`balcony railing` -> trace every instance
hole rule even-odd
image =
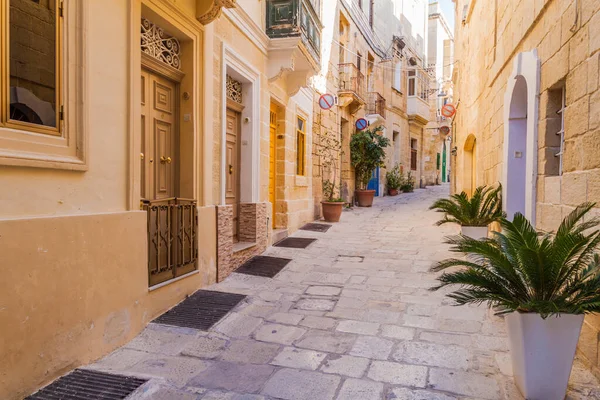
[[[364,76],[354,63],[344,63],[339,65],[339,91],[341,95],[345,92],[351,92],[355,94],[360,98],[364,100],[365,98],[365,81]]]
[[[177,277],[196,269],[196,261],[198,256],[197,241],[197,209],[195,200],[176,198],[168,198],[157,200],[142,200],[142,207],[147,213],[148,257],[148,265],[149,287]]]
[[[320,62],[321,23],[318,14],[313,5],[320,6],[320,1],[314,0],[267,0],[266,4],[267,10],[266,33],[271,38],[279,38],[296,37],[300,36],[315,60]]]
[[[385,119],[386,107],[386,101],[384,97],[380,93],[376,92],[369,92],[368,97],[366,109],[366,115],[376,114],[380,116]]]

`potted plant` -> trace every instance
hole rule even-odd
[[[475,192],[470,198],[464,191],[459,194],[454,194],[448,199],[439,199],[429,208],[445,214],[443,219],[435,224],[439,226],[446,223],[456,223],[461,225],[461,230],[463,235],[476,239],[485,238],[488,234],[488,227],[489,223],[498,222],[507,215],[502,210],[502,186],[499,184],[496,188],[483,186],[476,188]]]
[[[341,142],[329,132],[326,131],[324,134],[319,135],[319,140],[316,146],[316,153],[320,158],[323,200],[321,202],[323,218],[328,222],[339,222],[345,201],[341,198],[336,196],[337,190],[336,179],[337,171],[336,162],[341,151]],[[331,179],[324,178],[326,176],[330,177]]]
[[[401,177],[402,183],[400,188],[403,192],[408,193],[414,192],[414,188],[415,182],[411,172],[409,171],[405,179],[404,176]]]
[[[326,179],[322,182],[323,188],[323,194],[324,198],[321,202],[322,207],[323,217],[326,222],[339,222],[342,212],[344,203],[343,199],[339,198],[334,195],[336,187],[334,181],[330,181]]]
[[[398,165],[397,163],[391,170],[386,173],[386,184],[389,196],[394,196],[398,195],[400,187],[402,186],[402,177],[399,163]]]
[[[587,203],[579,206],[564,219],[555,234],[537,232],[521,214],[516,214],[513,221],[501,220],[502,232],[494,232],[489,239],[477,240],[464,236],[448,238],[454,252],[466,253],[468,259],[458,258],[448,259],[440,262],[431,269],[438,271],[453,268],[453,272],[446,272],[439,277],[440,285],[431,290],[435,290],[451,285],[459,285],[460,289],[447,295],[459,305],[486,303],[495,309],[497,314],[504,315],[507,326],[515,383],[526,399],[537,400],[562,400],[565,396],[577,344],[585,314],[600,312],[600,258],[597,252],[600,244],[599,218],[584,218],[595,204]],[[465,267],[455,271],[454,267]]]
[[[355,169],[356,185],[356,196],[360,207],[368,207],[372,206],[375,190],[367,190],[368,183],[375,168],[384,166],[385,154],[385,149],[390,143],[389,139],[379,134],[383,130],[383,126],[379,126],[374,129],[368,129],[355,133],[352,137],[350,142],[351,164]]]

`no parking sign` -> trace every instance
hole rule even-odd
[[[364,130],[368,125],[368,124],[367,120],[363,118],[359,118],[356,122],[355,125],[358,130]]]
[[[324,94],[320,96],[319,101],[319,106],[324,110],[329,110],[334,104],[334,100],[335,102],[334,96],[330,94]]]

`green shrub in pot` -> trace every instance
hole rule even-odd
[[[360,206],[371,206],[372,204],[375,191],[366,189],[371,178],[373,171],[378,167],[384,166],[385,156],[385,148],[390,145],[390,140],[382,135],[383,127],[380,126],[373,129],[367,129],[353,134],[350,143],[350,148],[351,164],[354,168],[356,181],[356,193],[358,200]]]
[[[452,272],[445,272],[438,278],[441,284],[431,290],[458,285],[459,289],[448,294],[458,305],[479,304],[486,303],[495,309],[497,314],[504,315],[507,324],[515,381],[525,398],[533,400],[564,400],[575,351],[585,314],[600,312],[600,257],[598,253],[600,242],[599,219],[586,217],[595,204],[585,203],[578,207],[565,218],[555,233],[537,232],[527,219],[520,214],[516,214],[513,221],[501,220],[502,232],[493,232],[491,238],[482,240],[461,236],[448,238],[448,243],[453,245],[452,251],[466,254],[466,258],[453,258],[442,261],[433,267],[433,271],[443,271],[452,268]]]
[[[447,223],[455,223],[461,225],[463,235],[470,236],[476,239],[487,236],[487,229],[488,225],[494,222],[498,222],[507,215],[502,211],[502,187],[499,183],[496,187],[488,186],[478,186],[471,197],[464,191],[459,194],[455,194],[447,198],[439,199],[429,208],[438,212],[444,213],[444,217],[436,223],[438,226]]]

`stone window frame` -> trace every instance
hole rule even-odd
[[[17,166],[83,171],[87,170],[87,115],[82,105],[87,103],[87,54],[84,40],[87,23],[87,2],[69,2],[68,5],[58,0],[57,13],[62,13],[62,22],[58,41],[60,45],[58,60],[61,67],[58,71],[60,84],[57,88],[60,101],[56,108],[62,106],[63,118],[60,122],[60,129],[53,132],[36,126],[12,123],[0,125],[0,165]],[[6,21],[8,10],[8,0],[0,0],[1,20]],[[8,24],[0,24],[6,27],[0,34],[3,53],[8,35]],[[8,93],[8,85],[2,85],[2,93]],[[2,76],[6,76],[5,72],[3,69]]]

